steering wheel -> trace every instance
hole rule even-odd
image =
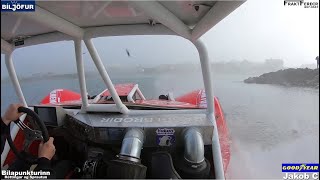
[[[35,112],[30,109],[23,107],[19,107],[17,112],[21,112],[25,113],[31,117],[39,127],[41,131],[32,129],[18,119],[13,122],[23,131],[25,138],[25,140],[23,146],[23,150],[19,152],[13,142],[11,136],[10,132],[10,128],[8,128],[7,135],[7,140],[9,145],[11,149],[18,158],[30,164],[34,164],[37,163],[38,158],[34,156],[29,153],[29,148],[33,141],[38,140],[43,140],[41,141],[46,142],[49,140],[49,136],[48,131],[44,123]]]

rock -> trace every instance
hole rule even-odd
[[[274,72],[265,73],[258,77],[250,77],[244,80],[245,83],[268,84],[274,84],[286,86],[310,87],[315,88],[319,88],[319,70],[317,69],[299,68],[295,69],[291,68],[289,69],[281,70]]]

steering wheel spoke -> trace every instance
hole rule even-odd
[[[29,148],[33,141],[37,140],[41,140],[42,141],[43,139],[41,131],[37,130],[34,130],[29,127],[20,120],[19,119],[15,121],[14,121],[17,125],[23,132],[25,137],[25,140],[23,146],[24,151],[27,152],[29,151]]]
[[[19,120],[15,121],[15,122],[17,125],[23,132],[25,136],[25,139],[31,141],[31,142],[35,140],[43,140],[42,133],[40,130],[34,130],[29,127],[21,121]]]

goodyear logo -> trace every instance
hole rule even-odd
[[[11,1],[1,0],[1,12],[31,12],[35,11],[35,1],[25,0],[15,1]]]
[[[282,164],[282,172],[319,172],[319,164],[314,164],[308,163],[310,164],[304,163],[295,163],[293,164]]]

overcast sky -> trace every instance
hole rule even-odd
[[[262,1],[256,0],[248,0],[220,23],[204,35],[204,40],[210,49],[210,54],[213,59],[225,60],[236,59],[247,59],[251,61],[262,61],[267,58],[280,58],[284,60],[286,66],[299,66],[304,63],[315,63],[315,58],[319,53],[319,8],[290,7],[284,6],[283,0],[266,0]]]
[[[287,67],[297,67],[303,64],[315,63],[315,58],[319,53],[319,8],[288,7],[284,5],[282,0],[266,0],[262,1],[254,0],[249,0],[242,5],[208,32],[202,37],[208,48],[209,54],[211,61],[220,61],[241,60],[245,59],[256,62],[262,62],[266,59],[271,58],[279,58],[284,60]],[[198,63],[198,56],[195,47],[189,42],[179,37],[167,36],[162,36],[152,37],[149,36],[145,37],[119,37],[95,39],[94,41],[99,52],[104,62],[110,64],[126,64],[150,66],[157,64],[176,63],[191,62]],[[68,72],[76,70],[73,43],[71,42],[60,42],[56,43],[34,46],[17,50],[14,56],[14,60],[17,72],[21,74],[27,73],[29,74],[37,72]],[[88,53],[83,55],[87,67],[93,67],[90,61]],[[1,75],[8,74],[1,65]],[[129,50],[131,57],[127,57],[126,49]],[[3,56],[1,56],[1,64],[4,65]]]

